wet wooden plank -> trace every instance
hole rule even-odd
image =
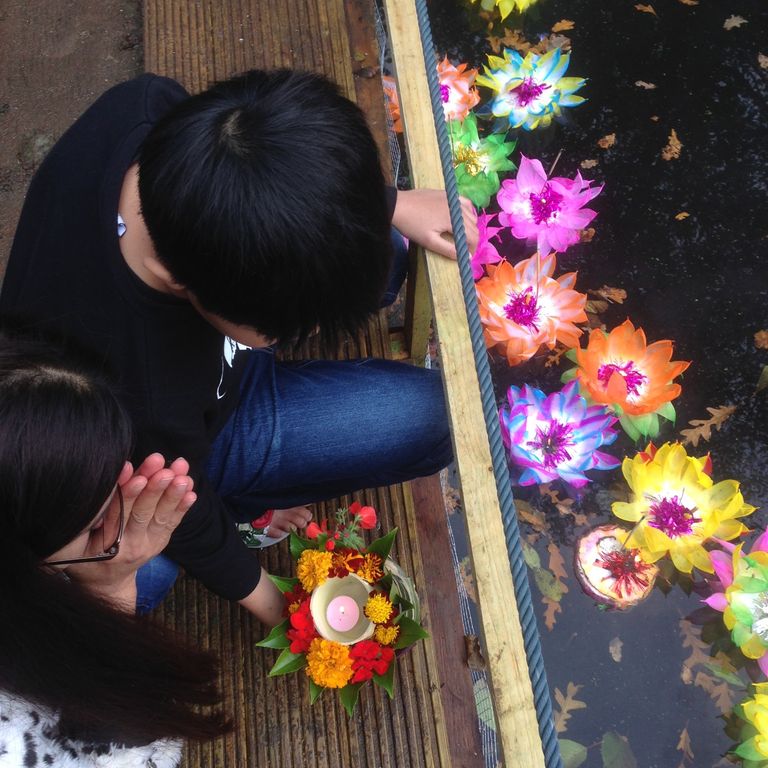
[[[459,473],[467,530],[480,607],[481,620],[503,758],[508,768],[543,767],[543,757],[506,547],[477,377],[472,363],[473,357],[459,276],[455,264],[428,251],[426,257],[443,373],[453,430],[454,452]],[[400,103],[414,187],[444,187],[417,18],[412,0],[384,0],[398,83]]]

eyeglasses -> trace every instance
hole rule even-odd
[[[112,559],[119,553],[120,545],[123,536],[125,519],[123,496],[120,487],[116,486],[116,490],[119,502],[119,512],[118,523],[116,533],[114,524],[110,524],[106,513],[101,528],[103,542],[102,553],[95,555],[62,560],[46,561],[45,565],[67,565],[92,562],[106,561]]]

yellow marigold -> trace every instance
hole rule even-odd
[[[307,653],[307,663],[306,672],[316,685],[327,688],[343,688],[349,681],[353,674],[352,663],[348,646],[320,638],[314,638]]]
[[[392,604],[387,597],[379,593],[374,593],[369,597],[364,610],[365,614],[370,620],[376,624],[382,624],[389,620],[393,610]]]
[[[332,564],[332,552],[309,549],[305,549],[301,554],[298,560],[297,567],[297,575],[303,587],[306,591],[311,593],[316,587],[325,582]]]
[[[396,641],[399,635],[399,626],[377,626],[374,632],[374,639],[382,645],[391,645]]]
[[[358,567],[356,574],[361,578],[369,583],[373,584],[383,577],[382,559],[379,555],[372,553],[364,554],[364,563]]]

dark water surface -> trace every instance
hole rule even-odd
[[[573,45],[569,75],[589,79],[580,93],[590,100],[550,129],[521,135],[518,149],[549,167],[562,149],[555,175],[573,176],[584,159],[599,161],[582,175],[606,185],[603,192],[590,206],[598,211],[593,242],[572,248],[559,259],[558,272],[578,270],[577,290],[595,289],[605,284],[626,289],[629,298],[601,315],[610,330],[628,317],[653,340],[674,339],[677,359],[693,361],[683,380],[676,426],[666,424],[656,443],[678,439],[690,419],[707,419],[707,406],[736,405],[735,413],[711,439],[688,453],[712,453],[715,480],[739,479],[746,501],[761,508],[749,521],[751,529],[763,529],[768,521],[768,391],[754,394],[760,372],[768,362],[768,350],[756,348],[753,334],[768,327],[768,130],[768,70],[761,67],[757,55],[768,54],[768,3],[756,0],[702,0],[694,7],[677,0],[651,0],[657,15],[637,11],[633,0],[542,0],[523,17],[511,15],[503,26],[522,29],[533,42],[563,18],[576,22],[566,33]],[[686,580],[663,580],[648,600],[626,613],[602,611],[581,591],[572,571],[572,545],[580,533],[609,519],[620,471],[592,473],[595,481],[571,507],[590,519],[580,526],[534,490],[517,488],[516,497],[546,515],[547,532],[537,537],[529,526],[522,525],[547,567],[547,543],[556,542],[566,563],[568,587],[552,630],[545,626],[543,604],[538,614],[550,687],[565,692],[569,682],[582,686],[576,697],[588,706],[572,711],[561,736],[590,747],[586,766],[603,766],[599,747],[603,734],[612,730],[627,738],[639,768],[708,767],[718,765],[731,744],[720,716],[746,695],[732,677],[734,667],[746,682],[748,671],[717,620],[703,627],[680,622],[701,607],[701,598]],[[432,0],[432,27],[440,54],[479,67],[490,50],[479,6],[462,0]],[[496,356],[493,360],[499,402],[510,384],[528,382],[549,392],[558,389],[563,366],[546,369],[541,358],[511,370]],[[683,145],[680,159],[665,162],[660,155],[673,128]],[[607,452],[621,456],[634,454],[635,445],[624,434]],[[504,252],[512,262],[529,255],[532,249],[509,243]],[[687,728],[693,758],[685,756],[677,744]],[[617,136],[613,148],[599,149],[597,141],[610,132]],[[749,22],[727,31],[723,25],[734,14]],[[650,91],[634,85],[637,80],[657,85]],[[698,610],[694,622],[709,618]]]

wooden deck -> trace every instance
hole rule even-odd
[[[463,659],[463,638],[440,488],[434,477],[405,486],[366,491],[360,498],[378,508],[384,528],[400,527],[394,556],[413,577],[424,602],[425,623],[433,637],[398,660],[396,694],[391,702],[379,688],[363,688],[355,717],[349,719],[330,691],[310,708],[307,679],[301,674],[273,679],[266,677],[275,653],[253,647],[264,631],[242,608],[216,598],[190,579],[181,579],[160,613],[165,622],[221,655],[229,707],[235,719],[235,733],[217,742],[187,746],[186,768],[426,768],[430,766],[472,768],[482,765],[470,675]],[[196,0],[148,0],[145,4],[145,69],[176,78],[192,92],[202,90],[211,82],[251,68],[292,67],[324,72],[365,109],[385,159],[388,151],[370,0]],[[389,356],[389,334],[383,315],[340,350],[340,357]],[[288,573],[292,565],[285,544],[266,552],[265,567],[277,573]],[[318,509],[319,516],[335,508],[336,502]]]

